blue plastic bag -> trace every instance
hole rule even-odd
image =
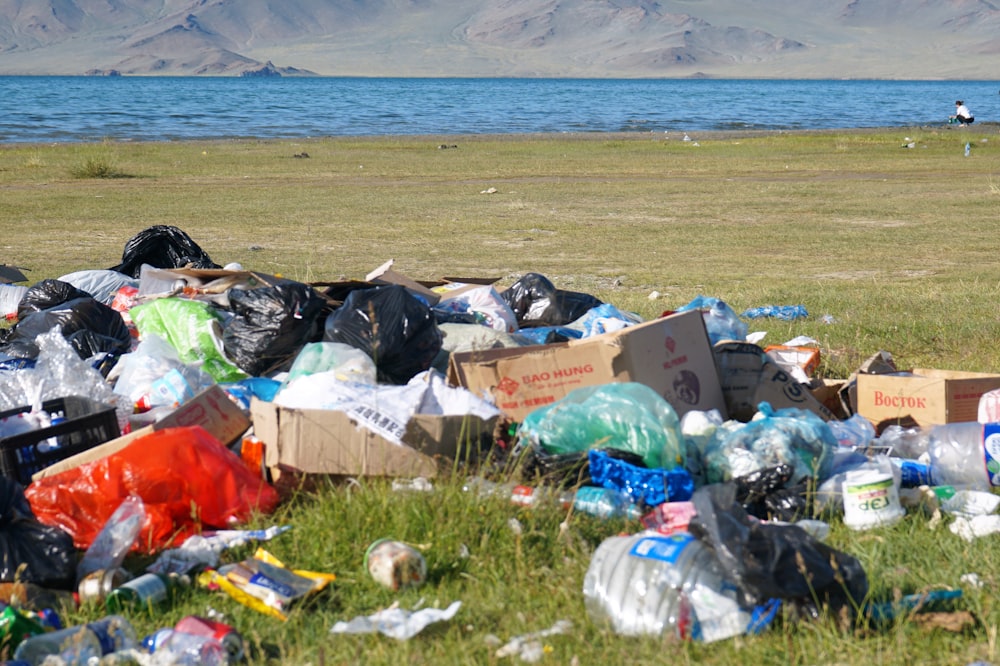
[[[723,340],[732,340],[745,341],[748,331],[748,327],[728,304],[717,298],[699,295],[689,303],[677,309],[677,313],[696,309],[702,312],[707,332],[712,346]]]
[[[786,321],[790,321],[795,319],[808,317],[808,313],[806,309],[803,305],[791,305],[779,306],[769,305],[759,307],[751,308],[744,311],[741,316],[749,318],[774,318]]]

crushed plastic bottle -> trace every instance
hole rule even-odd
[[[722,568],[710,550],[689,533],[679,532],[669,535],[641,535],[611,537],[600,544],[593,556],[582,586],[586,607],[592,619],[608,622],[616,632],[625,635],[660,635],[667,633],[679,638],[710,642],[746,633],[752,615],[738,605],[736,585],[726,579]]]

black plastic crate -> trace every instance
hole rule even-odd
[[[34,473],[64,459],[120,436],[120,432],[115,407],[81,396],[68,396],[43,402],[42,408],[51,414],[61,411],[65,414],[65,421],[48,427],[19,434],[0,439],[0,471],[5,476],[16,480],[25,486],[30,484]],[[32,410],[30,405],[0,412],[0,419]],[[54,437],[58,439],[59,447],[45,451],[39,449],[39,445]]]

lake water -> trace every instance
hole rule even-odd
[[[231,138],[297,138],[327,136],[597,132],[661,132],[748,129],[779,130],[941,125],[953,111],[955,99],[964,99],[979,122],[1000,120],[1000,81],[698,80],[315,78],[117,77],[0,77],[0,142],[75,142],[104,140],[171,140]]]

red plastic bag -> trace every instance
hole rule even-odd
[[[248,519],[253,512],[271,513],[280,500],[275,489],[250,471],[238,457],[199,425],[180,428],[167,428],[139,438],[112,455],[33,482],[24,492],[39,522],[58,526],[71,534],[77,548],[86,549],[121,502],[131,494],[140,496],[148,513],[133,551],[152,553],[209,528],[225,528]]]

